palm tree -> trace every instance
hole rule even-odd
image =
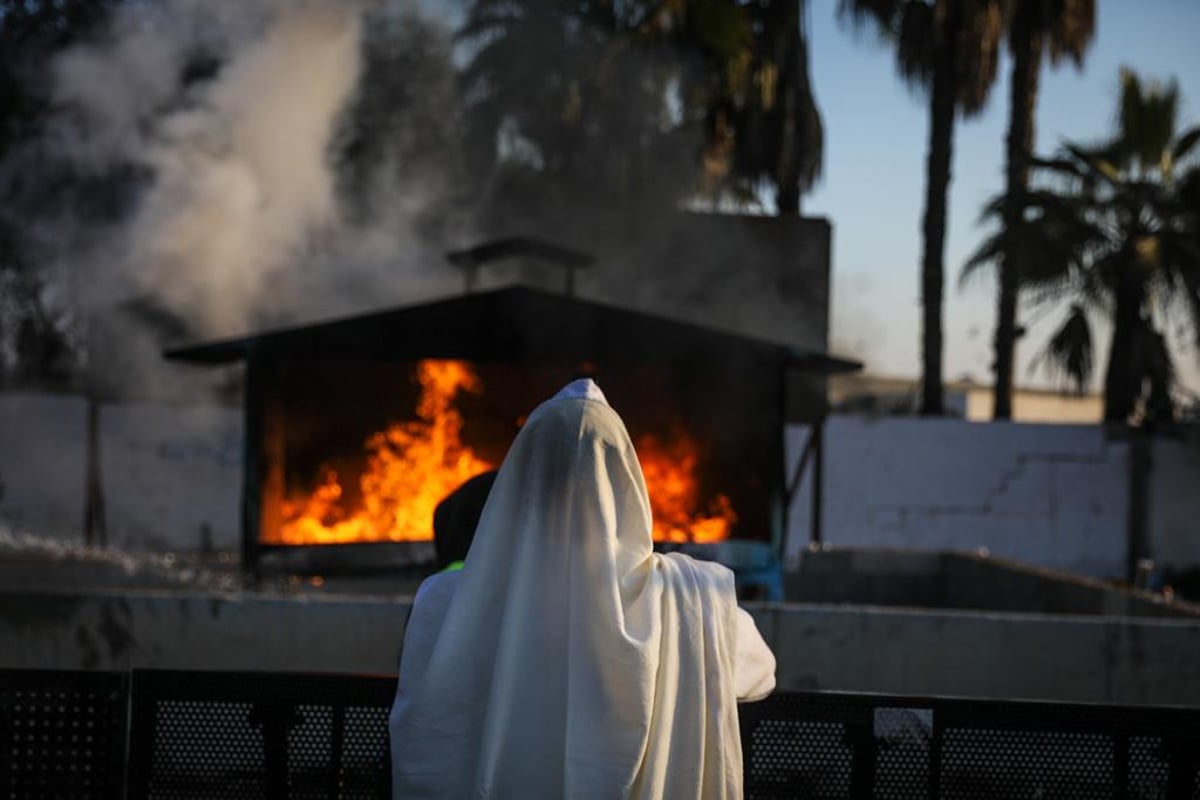
[[[1095,31],[1095,0],[1012,0],[1008,21],[1008,45],[1012,57],[1009,129],[1006,144],[1006,185],[1003,226],[1010,230],[1018,225],[1029,177],[1029,162],[1035,139],[1035,114],[1042,57],[1046,52],[1052,65],[1069,56],[1078,68]],[[1016,317],[1019,280],[1018,271],[1024,256],[1019,250],[1020,239],[1006,238],[999,268],[999,285],[995,353],[994,419],[1011,418],[1014,355],[1017,333]]]
[[[800,195],[817,180],[821,161],[821,127],[808,78],[807,47],[802,23],[805,0],[640,0],[630,3],[593,3],[580,0],[472,0],[459,37],[471,52],[464,76],[468,131],[476,174],[488,175],[503,194],[520,194],[523,206],[569,207],[573,189],[587,201],[614,208],[637,196],[666,208],[698,188],[704,194],[754,201],[764,183],[774,187],[780,214],[798,211]]]
[[[591,218],[635,203],[668,208],[695,185],[702,134],[697,125],[686,131],[673,121],[668,97],[678,78],[669,47],[656,47],[663,18],[673,17],[674,2],[657,9],[650,2],[590,3],[583,0],[472,0],[457,37],[468,57],[462,76],[465,129],[470,174],[476,176],[489,200],[489,214],[501,219],[517,210],[525,219],[552,220],[564,216]],[[714,47],[739,47],[737,35],[714,39]]]
[[[820,176],[823,156],[823,129],[809,77],[806,13],[807,0],[762,0],[749,6],[751,39],[748,69],[739,72],[741,80],[728,97],[718,97],[716,102],[731,106],[734,136],[731,170],[734,183],[744,191],[753,192],[755,187],[764,183],[774,188],[776,211],[780,216],[799,213],[801,196],[815,185]]]
[[[860,25],[872,21],[894,49],[900,74],[906,82],[929,91],[930,131],[922,237],[923,370],[921,412],[926,416],[943,414],[942,313],[944,286],[944,249],[955,118],[958,111],[969,116],[982,111],[995,79],[1006,2],[1002,0],[840,0],[839,13]]]
[[[1180,134],[1175,127],[1179,101],[1177,84],[1144,84],[1131,70],[1122,70],[1118,130],[1112,139],[1096,147],[1067,142],[1053,160],[1032,160],[1040,181],[1025,194],[1018,225],[1002,229],[984,242],[964,267],[964,279],[1003,257],[1006,240],[1017,238],[1022,255],[1021,287],[1029,291],[1034,304],[1071,302],[1063,324],[1051,339],[1038,360],[1072,380],[1080,390],[1090,385],[1095,361],[1090,319],[1095,312],[1111,316],[1113,327],[1104,384],[1106,422],[1125,423],[1139,418],[1146,423],[1167,420],[1173,415],[1172,395],[1174,368],[1163,329],[1182,314],[1189,320],[1200,344],[1200,158],[1200,125]],[[984,217],[1003,220],[1005,197],[989,202]]]

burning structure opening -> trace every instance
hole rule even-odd
[[[365,438],[357,464],[352,454],[340,454],[341,469],[326,460],[321,462],[315,487],[311,469],[298,469],[284,476],[283,499],[264,498],[264,503],[279,503],[278,523],[259,534],[263,544],[298,545],[387,541],[431,540],[433,511],[438,503],[465,480],[499,465],[490,443],[500,431],[474,445],[464,439],[464,421],[458,398],[487,393],[477,371],[464,361],[431,359],[418,362],[412,372],[418,391],[412,418],[394,419]],[[669,430],[643,434],[635,440],[652,503],[655,540],[711,542],[726,539],[738,518],[727,493],[701,495],[700,474],[703,462],[701,445],[677,422]],[[475,415],[471,433],[489,427],[487,416]],[[285,433],[284,451],[289,450]]]
[[[273,554],[345,545],[429,549],[433,510],[443,497],[471,476],[499,465],[529,411],[576,376],[592,374],[623,418],[638,451],[651,499],[656,541],[707,541],[732,538],[770,541],[783,524],[784,474],[782,443],[785,369],[822,369],[835,362],[828,357],[617,308],[516,286],[366,316],[171,351],[169,357],[206,364],[246,360],[246,446],[243,491],[243,562],[251,570]]]
[[[369,434],[363,445],[363,461],[341,474],[327,463],[322,463],[320,483],[310,491],[305,487],[286,487],[281,503],[277,528],[261,531],[261,541],[268,544],[324,544],[353,542],[426,540],[432,538],[432,516],[437,503],[464,481],[495,466],[480,457],[461,438],[463,419],[455,404],[460,392],[479,392],[481,383],[470,367],[461,361],[420,361],[415,371],[421,392],[415,408],[416,419],[390,422],[382,429]],[[346,486],[359,491],[347,494]],[[357,482],[348,480],[356,474]]]

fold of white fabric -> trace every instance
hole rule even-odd
[[[650,506],[641,470],[625,427],[595,388],[574,385],[532,413],[499,471],[467,559],[422,673],[394,707],[391,719],[394,798],[740,798],[742,763],[734,676],[739,622],[732,573],[723,566],[652,551]]]

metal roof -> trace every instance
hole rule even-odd
[[[566,360],[624,364],[693,359],[758,359],[822,374],[832,374],[862,369],[859,362],[604,304],[519,286],[446,299],[358,316],[251,334],[244,337],[170,348],[163,354],[170,360],[213,365],[252,359],[329,358],[395,360],[450,358],[483,361],[537,361]]]

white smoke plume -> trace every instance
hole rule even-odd
[[[169,307],[188,310],[203,330],[230,330],[247,325],[273,275],[298,255],[310,239],[337,224],[334,179],[326,159],[337,120],[355,84],[358,71],[358,19],[354,9],[311,4],[284,12],[260,40],[235,57],[198,106],[164,118],[157,141],[145,152],[157,178],[130,228],[129,263],[138,287],[163,299]]]
[[[421,215],[445,193],[450,182],[429,169],[405,181],[399,164],[385,152],[369,186],[369,202],[388,206],[372,210],[369,223],[348,221],[341,199],[334,152],[361,84],[365,4],[327,0],[168,0],[122,6],[102,38],[68,49],[53,64],[53,100],[58,111],[48,146],[80,172],[100,174],[121,166],[143,177],[129,212],[99,236],[72,237],[78,291],[92,306],[111,307],[131,298],[146,301],[181,320],[192,336],[230,336],[261,325],[357,310],[365,303],[395,302],[430,293],[421,287],[445,277],[429,274],[443,243],[424,240],[416,231]],[[413,38],[444,38],[445,70],[451,70],[446,31],[407,10],[382,14],[395,25],[415,27]],[[416,118],[428,109],[409,109]]]

